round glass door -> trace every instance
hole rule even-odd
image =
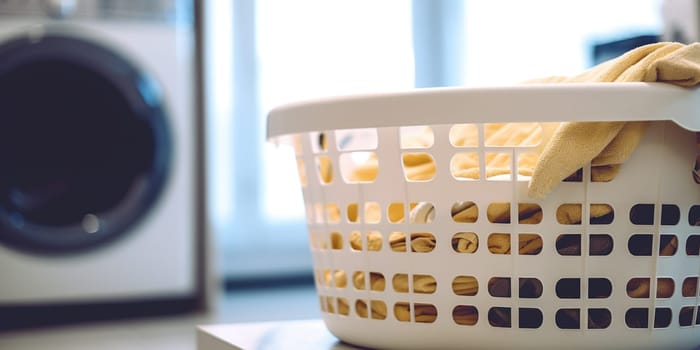
[[[122,56],[102,46],[66,36],[49,35],[38,38],[20,37],[0,44],[0,243],[20,250],[43,254],[60,254],[93,249],[126,234],[146,216],[163,190],[170,166],[172,146],[164,108],[157,84]]]

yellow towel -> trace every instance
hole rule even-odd
[[[564,123],[543,123],[540,128],[533,127],[537,123],[513,123],[489,124],[485,133],[487,137],[486,144],[519,146],[532,145],[542,138],[535,152],[540,153],[540,157],[535,156],[518,159],[518,175],[532,176],[529,186],[529,195],[534,198],[543,198],[560,182],[570,176],[590,161],[593,180],[608,181],[615,176],[620,166],[631,154],[637,146],[647,127],[647,122],[568,122]],[[573,77],[552,77],[531,81],[536,82],[563,83],[588,82],[665,82],[687,87],[696,86],[700,81],[700,44],[685,45],[677,43],[659,43],[643,46]],[[428,180],[435,176],[435,163],[427,153],[404,154],[403,163],[407,178],[414,181]],[[456,178],[479,179],[479,163],[475,154],[456,154],[451,165],[451,172]],[[497,155],[490,155],[485,161],[486,167],[485,172],[486,178],[509,173],[511,160]],[[374,156],[353,171],[351,179],[357,181],[367,181],[375,178],[377,173],[377,160]],[[456,146],[475,146],[471,142],[477,139],[477,129],[457,126],[453,141]],[[567,209],[564,216],[559,222],[565,224],[580,222],[580,215]],[[496,217],[511,210],[507,205],[489,206],[489,216]],[[606,206],[595,212],[591,211],[591,217],[605,216],[611,209]],[[403,208],[392,207],[389,215],[403,218]],[[412,146],[425,144],[421,136],[406,142]],[[321,163],[321,173],[325,174],[324,168],[330,167]],[[695,172],[700,172],[700,165],[696,165]],[[695,175],[700,183],[700,175]],[[365,213],[369,218],[373,213]],[[700,146],[700,134],[697,142]]]
[[[647,122],[567,122],[561,124],[546,145],[535,167],[529,186],[528,195],[534,198],[544,198],[558,183],[589,162],[595,167],[601,167],[609,169],[614,173],[620,165],[625,162],[637,146],[647,127]],[[579,82],[664,82],[686,87],[696,86],[700,81],[700,44],[696,43],[688,45],[665,42],[646,45],[630,51],[619,57],[601,64],[579,75],[570,78],[554,77],[538,80],[542,82],[572,83]]]

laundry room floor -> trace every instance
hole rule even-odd
[[[211,312],[207,314],[192,315],[163,318],[153,318],[84,324],[20,330],[0,333],[0,349],[25,350],[49,349],[56,350],[85,350],[89,349],[122,350],[190,350],[195,349],[196,327],[200,325],[281,320],[297,320],[321,318],[318,301],[313,284],[280,288],[265,288],[261,289],[249,288],[238,291],[233,291],[222,294]]]

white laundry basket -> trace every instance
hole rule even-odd
[[[700,185],[693,180],[692,172],[698,151],[695,131],[700,131],[700,92],[662,84],[628,83],[596,83],[474,88],[444,88],[333,98],[287,105],[274,109],[268,117],[268,138],[294,144],[302,182],[317,291],[325,325],[341,340],[361,346],[398,349],[501,348],[640,349],[694,348],[700,344],[700,287]],[[560,183],[543,201],[527,197],[527,177],[517,176],[520,156],[532,153],[536,146],[489,145],[484,142],[490,123],[584,121],[613,121],[653,121],[640,144],[612,182],[592,182],[590,165],[581,170],[579,179]],[[477,180],[455,177],[449,164],[457,153],[475,153],[482,169],[490,152],[512,158],[509,175],[487,178],[482,170]],[[430,179],[407,179],[402,156],[413,153],[428,154],[436,171]],[[517,249],[500,253],[489,248],[494,233],[517,247],[523,234],[541,239],[541,250],[522,255]],[[378,163],[376,178],[359,182],[348,180],[354,168],[375,157]],[[475,128],[478,137],[471,144],[455,147],[451,134],[456,126]],[[477,218],[464,222],[452,218],[452,207],[465,202],[478,207]],[[538,206],[543,216],[535,223],[518,220],[518,206],[524,204]],[[580,208],[581,223],[562,223],[556,214],[565,204]],[[495,221],[486,214],[492,204],[510,204],[510,221]],[[468,236],[477,249],[458,253],[453,240],[458,233]],[[588,220],[592,205],[603,205],[613,212],[601,222]],[[421,149],[407,146],[403,139],[415,136],[416,126],[429,138]],[[413,220],[412,210],[427,203],[434,213],[430,220]],[[648,292],[634,295],[627,291],[642,282],[649,286]],[[435,243],[418,249],[412,240],[422,238]],[[672,250],[660,252],[673,239]],[[567,251],[561,241],[573,242]],[[467,291],[459,288],[460,283],[468,283]]]

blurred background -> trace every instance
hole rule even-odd
[[[698,1],[674,0],[563,1],[381,0],[256,0],[101,0],[4,0],[0,2],[0,131],[0,172],[0,265],[0,348],[92,348],[107,341],[115,348],[194,348],[194,325],[201,324],[319,318],[320,314],[314,288],[303,206],[294,157],[265,140],[266,115],[273,106],[303,99],[335,95],[442,86],[511,84],[538,77],[574,74],[638,46],[660,40],[697,41]]]

